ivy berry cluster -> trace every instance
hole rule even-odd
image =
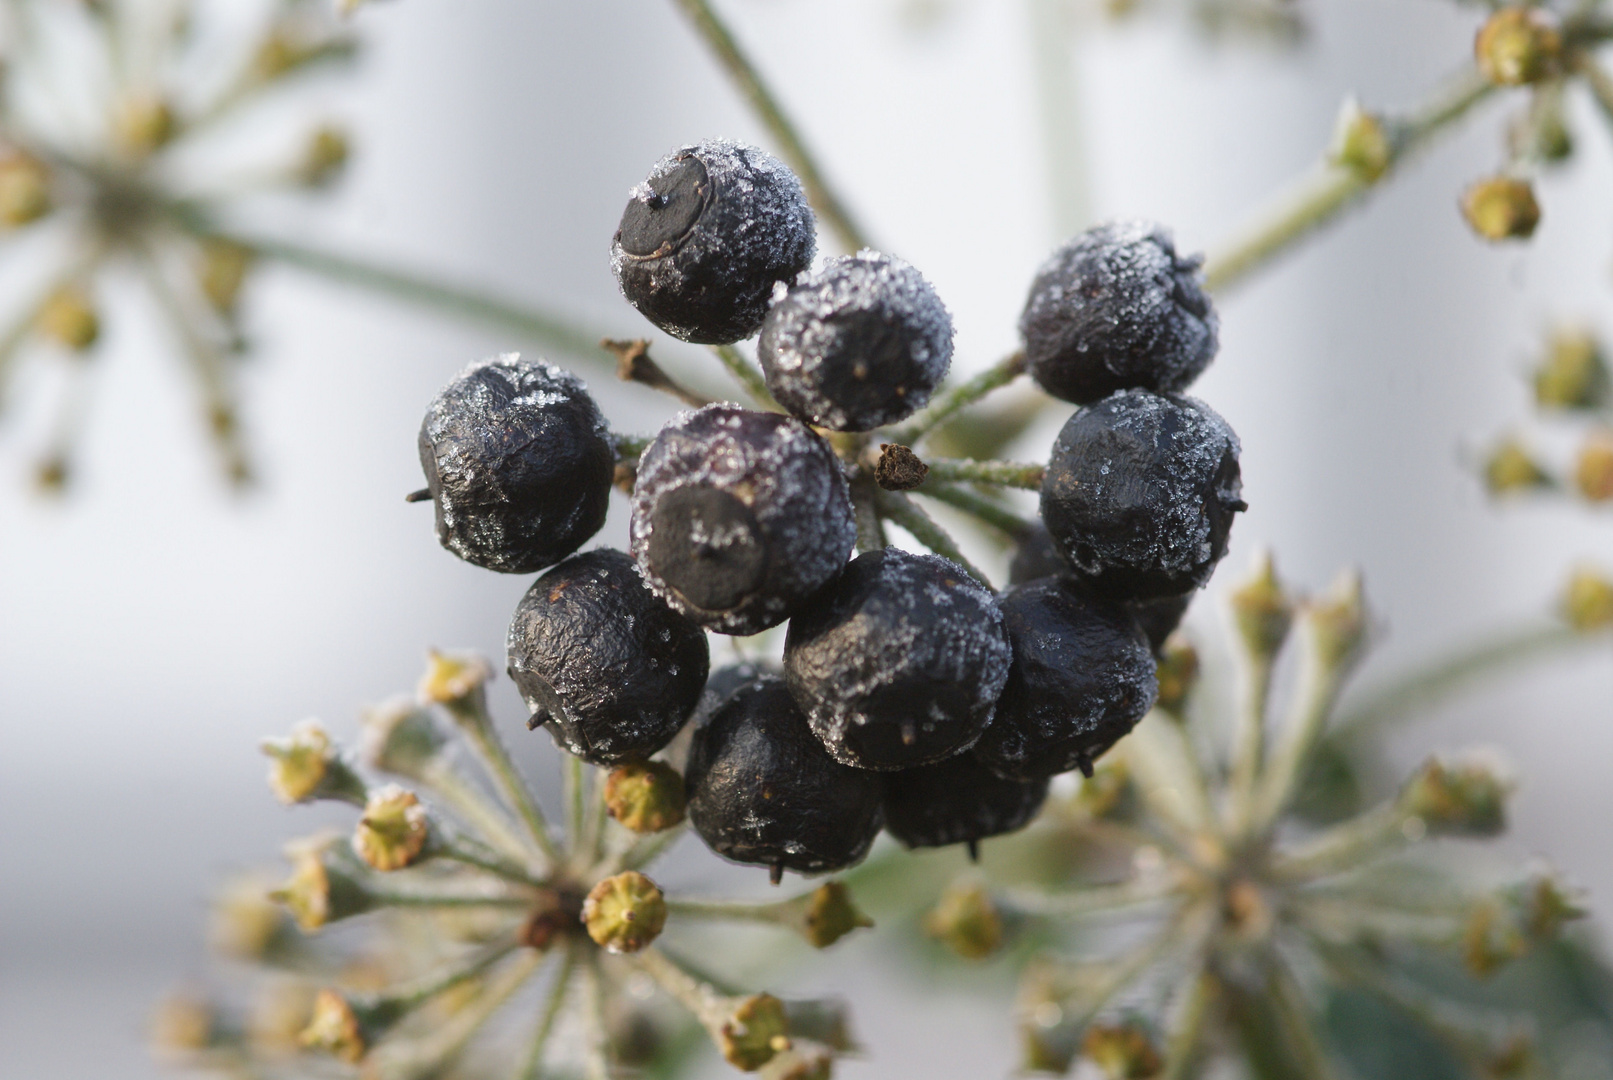
[[[1022,827],[1039,809],[1052,775],[1091,768],[1155,703],[1155,653],[1223,555],[1240,498],[1239,441],[1215,411],[1181,393],[1215,356],[1218,324],[1194,259],[1179,256],[1164,230],[1137,222],[1102,225],[1065,244],[1036,275],[1021,321],[1024,349],[974,381],[943,389],[954,349],[951,315],[928,281],[904,260],[869,250],[816,261],[815,217],[789,168],[757,148],[714,139],[669,154],[632,193],[611,246],[612,267],[625,299],[669,336],[711,346],[748,387],[755,407],[699,398],[656,369],[649,381],[691,403],[648,441],[613,434],[580,379],[556,367],[507,356],[471,365],[430,404],[418,441],[441,544],[470,563],[510,574],[544,571],[521,600],[508,631],[508,671],[539,726],[565,751],[604,769],[640,768],[691,728],[683,777],[690,822],[709,847],[730,861],[810,874],[840,870],[863,859],[882,826],[908,847],[969,844]],[[1049,394],[1076,405],[1045,465],[921,459],[911,448],[944,418],[1025,371]],[[953,501],[1019,543],[1009,591],[998,594],[908,493]],[[707,633],[753,636],[788,623],[781,664],[711,670]],[[630,551],[579,550],[604,524],[613,483],[631,491]],[[1040,488],[1040,525],[1015,517],[991,488]],[[885,524],[900,525],[935,554],[886,547]],[[735,346],[753,336],[759,369]],[[649,367],[642,345],[624,360]]]

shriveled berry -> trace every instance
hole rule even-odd
[[[831,260],[817,273],[804,274],[777,296],[763,326],[757,350],[771,393],[787,410],[809,422],[840,431],[865,431],[901,420],[924,405],[950,369],[954,325],[946,308],[922,274],[904,261],[866,249],[856,254]]]
[[[866,855],[882,824],[879,776],[844,765],[829,756],[780,678],[765,676],[738,689],[712,717],[696,730],[685,777],[689,820],[710,849],[732,861],[808,873],[828,872],[854,865]]]
[[[625,552],[600,549],[570,558],[538,579],[519,603],[508,634],[508,671],[532,713],[529,726],[547,725],[558,745],[590,763],[605,766],[647,757],[664,747],[678,732],[700,698],[709,665],[706,637],[700,628],[670,608],[650,591]]]
[[[612,244],[612,268],[624,297],[656,326],[675,337],[697,343],[724,344],[750,337],[761,327],[775,283],[795,277],[810,265],[815,249],[815,221],[798,180],[783,163],[758,148],[720,139],[683,147],[660,161],[645,181],[633,189]]]
[[[1184,594],[1204,584],[1225,552],[1234,514],[1243,509],[1238,440],[1222,417],[1193,398],[1134,390],[1119,392],[1072,415],[1056,440],[1041,493],[1041,515],[1060,552],[1091,587],[1111,597],[1138,600]]]
[[[836,760],[861,768],[888,771],[917,767],[946,758],[969,747],[991,720],[993,708],[1007,677],[1011,651],[996,598],[956,564],[944,558],[889,548],[864,553],[790,622],[784,658],[788,688],[810,718],[812,728]]]
[[[574,552],[603,526],[616,457],[604,418],[579,378],[548,363],[529,363],[509,354],[470,365],[435,398],[427,412],[419,434],[419,451],[442,545],[463,559],[484,568],[509,573],[531,573],[552,565]]]
[[[1178,257],[1168,231],[1148,222],[1124,221],[1102,224],[1074,238],[1054,253],[1035,278],[1020,323],[1028,369],[1041,387],[1054,396],[1080,405],[1097,401],[1117,390],[1135,388],[1165,391],[1184,390],[1205,368],[1217,352],[1218,318],[1200,280],[1201,257]]]
[[[1039,522],[1020,539],[1009,565],[1009,581],[1010,587],[1047,576],[1079,576],[1059,553],[1050,533]],[[1136,617],[1156,656],[1160,654],[1165,642],[1178,627],[1195,594],[1189,592],[1184,594],[1127,602],[1128,607]]]
[[[972,751],[979,761],[1001,776],[1027,780],[1079,769],[1090,775],[1092,762],[1135,726],[1156,700],[1155,660],[1134,617],[1123,605],[1091,595],[1070,579],[1046,578],[1017,587],[1001,604],[1013,647],[1013,664],[994,719]]]
[[[1011,832],[1027,824],[1042,806],[1049,786],[1046,779],[1019,780],[1000,777],[967,752],[927,766],[882,775],[885,829],[906,847],[935,847],[967,842],[972,850],[979,840]]]
[[[632,551],[647,582],[675,608],[710,629],[729,634],[753,634],[781,623],[845,564],[855,544],[855,525],[848,484],[831,447],[817,434],[797,419],[721,403],[681,414],[665,426],[640,460],[633,496]]]

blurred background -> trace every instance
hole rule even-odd
[[[168,332],[135,298],[110,289],[89,425],[72,488],[60,499],[37,496],[26,478],[38,427],[14,409],[0,435],[0,1078],[161,1076],[145,1052],[145,1024],[157,995],[203,970],[206,897],[231,870],[277,861],[279,844],[323,821],[321,809],[283,810],[266,793],[257,741],[311,715],[350,735],[360,706],[412,686],[432,645],[501,656],[506,619],[528,581],[471,568],[436,546],[428,508],[402,502],[421,483],[413,440],[425,403],[466,361],[531,344],[290,269],[269,267],[250,283],[244,422],[262,482],[238,495],[219,480]],[[921,268],[955,312],[958,372],[982,367],[1016,347],[1015,324],[1031,274],[1055,244],[1091,220],[1136,215],[1167,223],[1188,252],[1214,244],[1319,156],[1347,94],[1373,107],[1410,107],[1468,55],[1479,11],[1442,0],[1303,0],[1304,40],[1209,36],[1180,6],[1161,1],[1117,23],[1053,0],[729,0],[723,7],[877,242]],[[1488,106],[1336,226],[1222,299],[1222,353],[1195,390],[1240,432],[1248,502],[1224,570],[1188,619],[1214,628],[1217,593],[1266,545],[1295,586],[1318,590],[1346,564],[1363,568],[1381,639],[1359,682],[1366,686],[1458,642],[1544,613],[1575,559],[1613,560],[1609,522],[1562,500],[1494,507],[1473,466],[1493,435],[1528,416],[1524,367],[1555,319],[1613,329],[1613,161],[1588,101],[1572,99],[1576,156],[1539,187],[1545,219],[1530,245],[1491,248],[1473,237],[1455,209],[1459,190],[1498,162],[1507,106]],[[713,134],[768,142],[671,5],[643,0],[402,0],[363,8],[352,24],[365,46],[355,74],[313,81],[286,107],[338,118],[354,132],[354,164],[333,196],[243,207],[242,222],[545,305],[622,338],[648,329],[615,293],[606,252],[628,190],[668,148]],[[1613,659],[1603,650],[1544,665],[1464,699],[1395,743],[1409,759],[1478,742],[1501,746],[1521,778],[1511,853],[1545,855],[1590,891],[1597,915],[1612,916]],[[896,969],[876,940],[856,939],[796,979],[849,997],[870,1055],[843,1076],[912,1075],[944,1046],[939,1075],[1003,1076],[1012,1060],[1007,1010]],[[670,413],[661,397],[581,368],[618,431],[651,431]],[[494,696],[521,760],[544,785],[558,779],[548,738],[523,733],[516,696],[502,683]],[[687,842],[665,876],[672,885],[756,882]],[[1041,456],[1063,414],[1050,414],[1017,452]],[[619,497],[601,542],[625,545],[625,506]]]

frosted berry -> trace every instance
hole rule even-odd
[[[1078,768],[1090,775],[1092,762],[1132,728],[1153,705],[1157,692],[1155,662],[1140,627],[1124,605],[1093,596],[1069,578],[1044,578],[1016,588],[1001,604],[1013,649],[1013,664],[994,719],[972,751],[979,761],[999,775],[1024,780],[1050,776]]]
[[[1009,565],[1009,581],[1010,587],[1047,576],[1074,576],[1075,572],[1059,553],[1050,533],[1038,522],[1020,539]],[[1165,642],[1178,627],[1195,593],[1180,594],[1126,603],[1147,637],[1151,648],[1156,656],[1160,654]]]
[[[847,562],[856,540],[849,488],[837,458],[825,440],[798,420],[779,414],[750,411],[731,404],[716,404],[681,414],[665,426],[640,460],[632,502],[631,547],[640,569],[652,588],[675,608],[710,629],[729,634],[754,634],[784,621]]]
[[[844,765],[829,756],[780,679],[766,675],[739,688],[714,715],[696,729],[685,776],[689,819],[705,843],[716,853],[735,862],[769,866],[776,875],[785,868],[805,873],[829,872],[856,864],[866,855],[882,824],[879,776]]]
[[[1045,778],[1022,780],[1004,778],[990,771],[971,753],[962,753],[934,764],[900,772],[882,774],[885,829],[906,847],[935,847],[967,842],[973,854],[977,841],[1017,830],[1029,822],[1042,806],[1049,786]]]
[[[1158,391],[1184,390],[1212,360],[1217,349],[1218,319],[1200,281],[1200,257],[1178,257],[1168,231],[1147,222],[1112,222],[1090,229],[1058,249],[1036,275],[1020,321],[1027,366],[1036,382],[1051,395],[1080,405],[1095,402],[1120,389],[1143,388]]]
[[[810,265],[815,249],[815,222],[798,179],[779,161],[760,149],[725,140],[711,140],[679,149],[659,162],[645,181],[633,189],[612,244],[612,267],[623,296],[658,328],[690,342],[724,344],[747,338],[760,329],[775,283],[795,277]]]
[[[1008,674],[1010,648],[995,596],[948,559],[890,548],[864,553],[791,621],[783,660],[789,690],[808,715],[813,730],[837,760],[865,769],[902,770],[941,760],[970,747],[987,725]]]
[[[709,660],[706,637],[700,628],[668,607],[647,588],[627,554],[609,549],[600,549],[570,558],[539,578],[523,597],[512,620],[507,642],[509,673],[531,711],[530,728],[546,724],[558,745],[592,764],[606,766],[647,757],[664,747],[678,732],[698,702],[707,677]]]
[[[1234,513],[1242,510],[1238,439],[1218,414],[1193,398],[1134,390],[1119,392],[1070,416],[1055,443],[1041,492],[1041,516],[1058,549],[1089,586],[1108,596],[1136,600],[1184,594],[1206,582],[1226,550]]]
[[[604,419],[580,379],[547,363],[528,363],[511,354],[470,365],[432,401],[419,432],[419,450],[441,545],[470,563],[496,571],[521,574],[538,571],[572,554],[601,528],[606,517],[616,454]]]
[[[781,405],[803,420],[838,431],[866,431],[901,420],[924,405],[950,369],[954,329],[947,309],[920,272],[900,259],[867,250],[829,261],[819,272],[803,275],[777,296],[763,326],[757,350],[769,389]]]

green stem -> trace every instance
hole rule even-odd
[[[880,550],[889,545],[878,510],[877,501],[878,489],[865,476],[853,482],[851,490],[857,535],[856,544],[859,553]]]
[[[565,809],[565,826],[569,844],[574,857],[580,859],[584,850],[582,839],[582,832],[585,815],[586,791],[586,767],[579,757],[566,753],[563,773],[563,794]]]
[[[1236,636],[1239,640],[1244,677],[1237,726],[1234,733],[1232,767],[1228,783],[1230,831],[1233,836],[1244,835],[1253,817],[1255,795],[1265,751],[1265,730],[1272,675],[1272,656],[1260,654],[1244,645],[1241,634]]]
[[[486,948],[458,966],[379,995],[352,998],[350,1005],[360,1016],[382,1025],[392,1022],[433,998],[479,976],[518,948],[514,941],[504,941]]]
[[[711,346],[712,351],[727,370],[744,388],[754,404],[766,410],[779,411],[779,407],[768,388],[762,371],[750,361],[732,344]]]
[[[320,276],[405,301],[432,307],[454,316],[519,334],[546,348],[614,370],[614,359],[598,343],[607,335],[577,325],[563,316],[484,294],[476,289],[397,269],[371,261],[285,240],[229,233],[194,222],[186,222],[191,231],[204,239],[214,239],[241,245],[257,255]]]
[[[777,98],[708,0],[676,0],[677,4],[707,44],[778,144],[782,156],[798,175],[810,203],[848,250],[853,251],[872,246],[849,212],[844,201],[830,186],[794,124],[785,113]]]
[[[1212,291],[1223,291],[1262,267],[1337,216],[1389,175],[1395,166],[1427,146],[1436,134],[1463,116],[1496,88],[1471,66],[1457,76],[1427,104],[1400,119],[1384,121],[1390,137],[1389,171],[1373,177],[1357,169],[1325,159],[1312,173],[1262,211],[1232,239],[1211,251],[1204,266],[1205,286]]]
[[[971,491],[949,485],[939,484],[933,486],[926,484],[915,493],[942,502],[971,515],[1005,534],[1010,540],[1019,541],[1036,529],[1033,523],[988,498]]]
[[[505,798],[516,811],[539,849],[552,866],[561,864],[561,855],[554,842],[542,812],[498,735],[486,707],[485,691],[479,688],[474,693],[458,702],[448,704],[447,709],[465,731]]]
[[[1191,1074],[1211,1003],[1216,991],[1214,975],[1202,970],[1193,982],[1166,1038],[1164,1070],[1159,1074],[1159,1080],[1186,1080]]]
[[[1057,893],[1035,892],[1027,890],[1011,890],[1003,893],[1001,898],[1007,908],[1026,915],[1045,918],[1079,918],[1091,915],[1128,911],[1172,897],[1177,885],[1173,874],[1164,874],[1159,879],[1145,882],[1135,880],[1109,885],[1077,888]]]
[[[881,490],[875,494],[875,504],[881,516],[909,532],[919,542],[936,554],[951,560],[988,589],[992,588],[989,579],[963,556],[954,539],[920,507],[903,494]]]
[[[1369,858],[1387,855],[1407,843],[1404,827],[1411,814],[1396,800],[1331,828],[1300,846],[1286,851],[1272,860],[1271,873],[1275,879],[1288,882],[1314,880],[1356,868]]]
[[[422,1039],[404,1044],[384,1041],[366,1062],[366,1075],[381,1080],[421,1080],[438,1075],[445,1065],[457,1057],[471,1040],[528,980],[542,964],[544,955],[530,951],[515,962],[470,1003],[459,1009]]]
[[[1336,1080],[1337,1075],[1315,1028],[1311,1010],[1286,963],[1275,955],[1267,967],[1272,991],[1271,1000],[1273,1010],[1290,1050],[1297,1056],[1306,1080]]]
[[[630,959],[670,997],[687,1010],[711,1032],[718,1033],[728,1020],[732,1010],[732,1001],[711,985],[695,977],[659,949],[652,946],[632,955]]]
[[[612,861],[610,871],[599,876],[607,876],[628,869],[638,869],[651,863],[680,839],[686,831],[686,826],[680,825],[648,837],[640,838]]]
[[[1044,465],[1001,461],[979,461],[963,459],[936,459],[928,462],[929,470],[925,482],[965,482],[1040,491],[1046,470]]]
[[[610,1064],[607,1023],[605,1015],[603,977],[597,952],[590,954],[583,963],[581,972],[584,1002],[583,1015],[584,1041],[584,1074],[587,1080],[611,1080],[612,1072]]]
[[[993,391],[1010,383],[1026,371],[1023,351],[1012,354],[971,378],[942,392],[924,409],[902,424],[887,430],[876,440],[912,447],[926,435],[964,408],[980,400]]]
[[[1250,822],[1251,831],[1272,828],[1288,806],[1321,737],[1349,664],[1347,660],[1334,662],[1326,658],[1321,649],[1308,641],[1294,696],[1294,707],[1260,779]]]
[[[590,771],[592,781],[589,788],[588,816],[585,821],[586,845],[580,848],[588,853],[589,865],[595,864],[603,857],[607,830],[608,809],[604,793],[605,773],[596,768]]]
[[[1329,739],[1337,743],[1358,743],[1388,723],[1422,711],[1454,693],[1534,661],[1561,655],[1577,647],[1606,642],[1605,635],[1586,634],[1561,623],[1554,623],[1523,628],[1470,644],[1383,685],[1343,712],[1334,725]]]
[[[528,873],[525,868],[490,849],[483,850],[481,845],[468,837],[451,837],[445,834],[439,823],[433,822],[435,852],[441,857],[479,869],[505,880],[521,884],[538,886],[544,883]]]
[[[441,798],[446,805],[467,824],[480,833],[482,838],[506,857],[524,864],[532,858],[532,849],[510,825],[506,818],[442,757],[437,757],[415,777],[419,783]]]
[[[378,906],[431,908],[528,907],[533,903],[529,896],[504,895],[495,896],[472,894],[451,894],[405,891],[383,891],[366,886],[366,894]]]
[[[520,1080],[543,1080],[545,1050],[559,1015],[564,1006],[577,963],[576,946],[566,948],[553,982],[546,997],[539,1025],[529,1046],[524,1065],[519,1074]]]

